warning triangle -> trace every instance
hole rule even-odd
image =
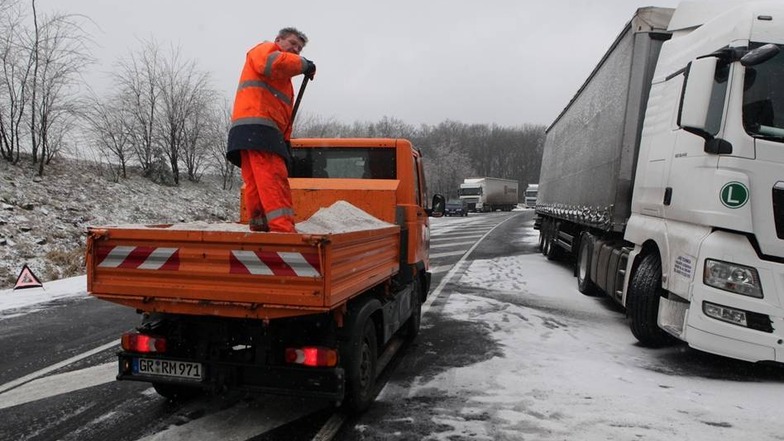
[[[18,277],[15,285],[13,290],[19,289],[39,287],[43,286],[42,282],[37,278],[29,267],[25,264]]]

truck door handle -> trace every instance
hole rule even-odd
[[[666,187],[664,197],[663,204],[668,207],[671,203],[672,193],[672,187]]]

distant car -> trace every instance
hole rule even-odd
[[[453,199],[446,202],[445,216],[467,216],[468,211],[467,206],[464,200],[460,199]]]

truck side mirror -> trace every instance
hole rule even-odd
[[[432,202],[432,208],[428,210],[428,215],[432,217],[442,217],[445,212],[445,205],[446,201],[444,196],[440,194],[434,194]]]
[[[717,132],[711,133],[708,127],[708,118],[718,58],[712,57],[705,57],[690,62],[686,69],[680,111],[678,117],[678,126],[707,140],[712,138]]]
[[[719,73],[718,69],[727,70],[728,66],[717,57],[709,56],[691,61],[686,69],[682,94],[682,99],[678,117],[678,126],[684,130],[699,136],[705,139],[704,152],[711,154],[732,154],[732,145],[727,141],[715,138],[719,131],[727,87],[727,79],[719,80],[724,77]]]
[[[764,63],[776,56],[780,52],[780,48],[774,44],[766,44],[750,51],[741,57],[740,60],[741,64],[745,67],[754,66]]]

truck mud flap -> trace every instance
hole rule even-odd
[[[219,391],[224,388],[244,390],[265,393],[304,397],[321,398],[336,401],[342,401],[345,393],[345,377],[343,368],[310,368],[279,366],[262,366],[251,364],[198,361],[203,365],[203,378],[200,382],[181,378],[134,373],[132,367],[134,358],[141,356],[146,359],[157,358],[172,360],[172,357],[155,357],[157,356],[118,353],[119,369],[117,380],[124,381],[135,381],[166,384],[185,385],[201,388],[208,391]]]

